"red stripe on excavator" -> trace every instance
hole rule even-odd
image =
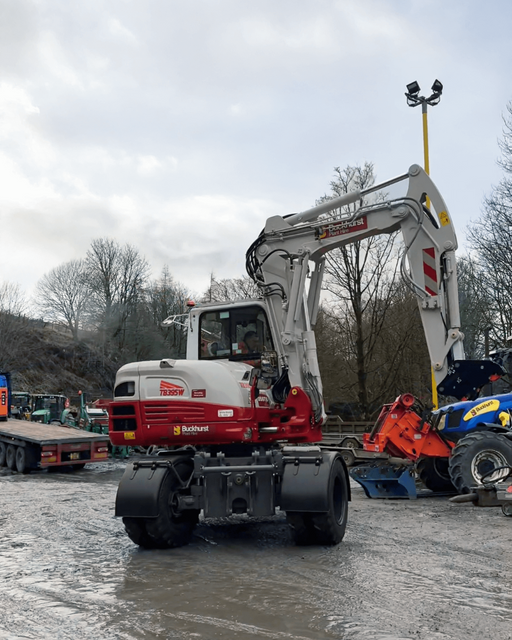
[[[424,274],[428,277],[435,282],[437,282],[437,274],[435,268],[434,268],[430,265],[424,262]]]
[[[425,282],[425,289],[429,295],[436,296],[438,293],[438,282],[435,258],[435,247],[423,249],[423,267]]]

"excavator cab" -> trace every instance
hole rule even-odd
[[[273,342],[265,310],[259,305],[247,305],[233,308],[218,308],[202,312],[199,319],[200,329],[200,352],[199,359],[204,360],[228,359],[235,361],[258,361],[261,357],[262,353],[273,350]]]

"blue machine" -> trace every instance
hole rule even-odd
[[[11,404],[12,400],[11,381],[11,376],[9,372],[0,372],[0,420],[5,421],[10,417]]]
[[[364,465],[350,469],[349,473],[352,479],[358,482],[363,488],[368,498],[403,498],[416,499],[417,495],[414,476],[412,472],[414,467],[403,465],[395,465],[378,462],[377,463]]]
[[[447,405],[434,412],[434,423],[435,427],[443,437],[452,442],[456,443],[469,433],[477,429],[482,430],[483,425],[493,425],[491,430],[500,431],[500,426],[505,429],[512,424],[512,393],[506,393],[477,399],[469,401],[462,401]]]

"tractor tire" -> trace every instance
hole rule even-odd
[[[489,473],[494,468],[508,465],[512,467],[512,442],[501,434],[488,431],[472,432],[461,439],[453,449],[449,462],[449,473],[452,481],[459,494],[471,493],[471,488],[482,484],[481,478],[486,475],[486,482],[494,482],[493,475]]]
[[[344,536],[347,522],[348,508],[348,483],[346,474],[340,459],[336,459],[332,465],[330,471],[327,490],[328,489],[329,509],[326,513],[304,512],[286,512],[287,521],[291,529],[294,540],[297,545],[334,545],[340,543]]]
[[[178,491],[181,486],[179,480],[171,469],[161,485],[158,499],[159,515],[155,518],[149,518],[145,519],[146,530],[153,548],[172,548],[184,546],[190,542],[193,530],[198,521],[199,515],[199,510],[191,510],[177,511],[177,503]],[[175,465],[174,469],[182,479],[189,477],[192,472],[192,464],[182,462]]]
[[[6,453],[7,447],[5,443],[1,442],[0,443],[0,467],[5,467],[6,465]]]
[[[427,488],[435,493],[455,491],[455,487],[451,479],[449,471],[449,465],[448,458],[432,457],[427,457],[419,460],[416,465],[416,468],[420,479]]]
[[[14,445],[10,444],[7,446],[6,457],[6,464],[9,469],[14,470],[15,470],[16,466],[16,448]]]

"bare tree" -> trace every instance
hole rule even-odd
[[[4,282],[0,284],[0,311],[15,316],[22,316],[26,311],[27,305],[25,296],[20,287],[17,283]]]
[[[468,231],[468,238],[480,283],[479,292],[475,291],[480,299],[485,294],[484,305],[487,309],[489,322],[487,327],[496,346],[504,346],[507,340],[512,334],[512,262],[510,258],[512,251],[512,102],[507,105],[508,115],[504,117],[503,139],[499,143],[502,155],[499,164],[503,170],[503,176],[498,185],[492,189],[491,195],[485,199],[483,215],[475,222],[470,225]]]
[[[90,295],[90,291],[85,278],[85,262],[81,260],[72,260],[53,269],[39,280],[36,287],[36,303],[44,318],[50,320],[65,324],[71,332],[74,339],[78,340],[79,331]]]
[[[28,321],[24,314],[27,306],[25,296],[18,284],[7,282],[0,283],[0,368],[6,370],[11,370],[16,364],[20,365],[19,360],[19,355],[23,348],[27,330],[27,325]]]
[[[137,249],[128,244],[121,246],[114,240],[106,238],[94,239],[86,256],[86,276],[88,285],[93,295],[96,308],[97,324],[102,334],[104,343],[114,340],[118,348],[123,348],[125,343],[127,321],[129,316],[140,300],[149,275],[149,266],[145,258],[140,255]]]
[[[494,302],[491,293],[492,288],[488,288],[489,282],[483,287],[483,283],[487,281],[488,277],[483,271],[477,260],[469,256],[463,256],[457,260],[458,283],[461,325],[464,335],[464,346],[466,357],[470,359],[477,359],[489,355],[489,349],[503,347],[504,343],[501,339],[496,340],[498,333],[493,331],[493,345],[489,343],[493,326],[493,314]]]
[[[186,305],[190,297],[189,292],[180,284],[175,282],[166,265],[159,279],[152,283],[146,293],[146,303],[150,314],[151,322],[155,336],[154,344],[158,344],[162,352],[173,357],[184,357],[186,348],[186,335],[184,322],[178,322],[166,327],[162,326],[162,321],[171,316],[183,314],[186,312]]]
[[[257,286],[249,276],[242,276],[237,278],[216,280],[212,272],[210,281],[210,285],[202,297],[203,302],[217,302],[243,300],[254,298],[258,298],[260,294]]]
[[[369,418],[375,400],[381,401],[389,382],[388,376],[372,375],[381,369],[377,352],[380,347],[388,315],[396,290],[399,265],[395,234],[376,236],[341,247],[327,255],[325,287],[332,295],[328,313],[351,353],[351,357],[345,360],[345,366],[349,367],[355,377],[353,393],[356,397],[364,417]],[[335,177],[331,184],[331,195],[324,198],[335,197],[356,189],[363,190],[373,186],[375,182],[373,163],[366,163],[361,167],[335,168]],[[347,206],[347,212],[353,213],[351,208]]]

